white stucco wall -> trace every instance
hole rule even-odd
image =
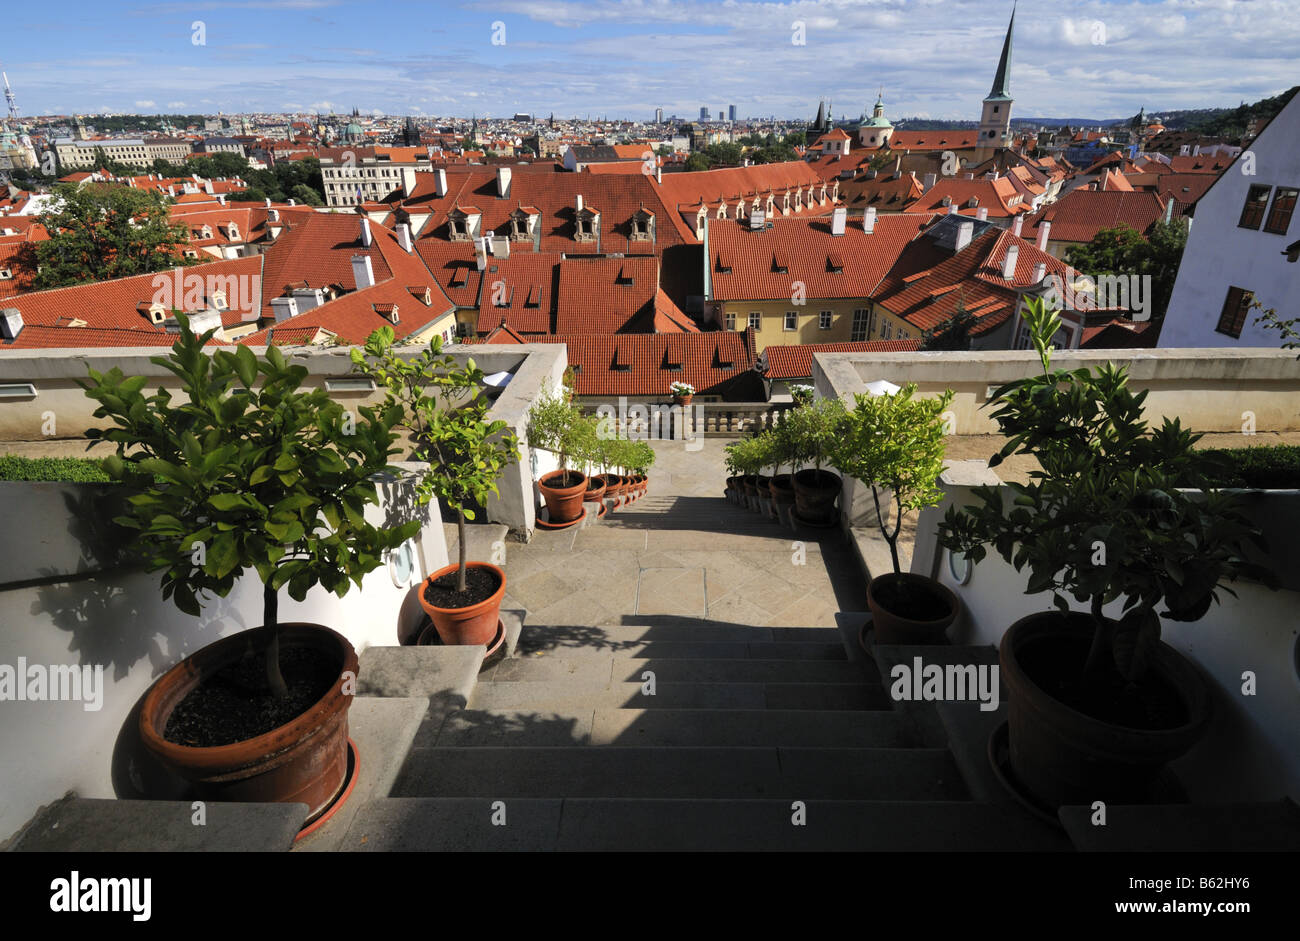
[[[1254,324],[1259,312],[1250,313],[1238,339],[1215,331],[1230,286],[1253,291],[1258,302],[1287,319],[1300,315],[1300,262],[1290,263],[1280,252],[1300,237],[1300,212],[1296,213],[1285,236],[1251,229],[1237,227],[1250,185],[1300,186],[1300,96],[1295,97],[1198,202],[1159,342],[1159,347],[1279,347],[1283,339],[1278,332]]]

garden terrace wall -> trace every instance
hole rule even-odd
[[[168,796],[176,785],[139,747],[134,731],[137,703],[151,684],[175,663],[219,638],[262,623],[262,588],[255,572],[247,571],[227,597],[209,600],[199,617],[184,614],[161,596],[160,577],[118,565],[101,500],[120,485],[0,481],[9,534],[0,546],[0,664],[16,669],[22,657],[28,665],[103,668],[102,708],[87,711],[82,702],[0,701],[0,753],[11,757],[0,766],[0,841],[15,831],[41,806],[72,790],[85,797]],[[356,648],[398,645],[419,627],[421,612],[416,592],[424,575],[448,564],[442,520],[417,505],[411,480],[386,478],[379,483],[380,504],[367,506],[366,517],[374,525],[394,525],[413,518],[425,523],[413,541],[413,569],[403,582],[398,564],[379,566],[342,598],[316,587],[299,603],[280,592],[279,618],[323,624],[345,635]]]
[[[88,367],[104,373],[116,365],[127,375],[148,376],[147,391],[162,387],[179,396],[179,379],[149,359],[169,352],[158,348],[126,348],[120,349],[10,350],[0,355],[0,385],[31,385],[35,394],[0,399],[0,451],[5,441],[28,441],[81,438],[85,430],[100,423],[92,417],[96,403],[86,396],[76,381],[86,379]],[[531,344],[514,346],[449,347],[446,351],[461,363],[472,357],[485,373],[510,372],[513,378],[495,399],[487,419],[502,420],[520,437],[523,462],[507,466],[499,482],[500,494],[487,506],[488,517],[529,539],[535,524],[524,432],[529,408],[542,394],[547,382],[559,389],[568,357],[563,344]],[[281,350],[291,361],[306,366],[309,375],[305,388],[323,387],[327,381],[357,377],[349,357],[350,347],[300,347]],[[383,399],[381,391],[331,391],[331,396],[347,408],[377,404]],[[415,357],[423,348],[414,345],[398,351]],[[253,347],[253,352],[262,358],[265,347]]]
[[[1215,693],[1215,710],[1209,734],[1174,767],[1194,802],[1270,801],[1284,796],[1300,799],[1300,657],[1296,613],[1300,608],[1300,589],[1294,570],[1284,571],[1300,551],[1300,494],[1295,491],[1258,491],[1243,508],[1272,542],[1271,564],[1288,586],[1274,592],[1257,583],[1243,580],[1229,584],[1239,597],[1220,591],[1220,599],[1200,621],[1184,623],[1162,619],[1162,639],[1201,668]],[[937,578],[954,590],[962,601],[963,611],[949,633],[957,644],[998,645],[1006,629],[1024,615],[1053,609],[1050,593],[1024,594],[1028,571],[1018,572],[992,550],[973,570],[965,586],[958,583],[949,569],[949,553],[937,543],[937,526],[949,506],[974,503],[973,488],[985,484],[1003,487],[1005,505],[1012,506],[1012,492],[981,461],[952,462],[939,480],[945,496],[941,504],[920,513],[911,571]],[[1255,675],[1255,695],[1242,694],[1246,670]],[[1117,601],[1105,609],[1107,616],[1118,615],[1123,602]]]
[[[1145,350],[1059,351],[1053,355],[1053,368],[1097,367],[1108,362],[1128,365],[1131,387],[1150,391],[1144,407],[1148,421],[1158,425],[1162,416],[1179,417],[1184,427],[1203,432],[1241,432],[1248,420],[1259,433],[1300,431],[1300,364],[1294,351],[1261,349],[1168,349]],[[813,356],[813,381],[818,397],[841,397],[851,404],[853,392],[862,392],[866,383],[882,379],[901,386],[914,381],[921,395],[936,395],[949,388],[955,392],[950,411],[955,435],[996,434],[998,430],[987,404],[989,391],[1004,383],[1041,372],[1037,353],[1030,351],[867,353],[818,353]]]

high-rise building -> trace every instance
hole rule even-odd
[[[655,108],[655,124],[662,124],[664,119],[664,114],[662,108]]]
[[[718,113],[718,121],[725,121],[725,113],[721,109]]]
[[[736,121],[736,106],[733,104],[728,107],[728,119],[733,122]]]
[[[709,110],[707,106],[701,106],[699,113],[699,117],[700,121],[705,122],[709,121]]]

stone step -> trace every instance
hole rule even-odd
[[[341,848],[364,851],[876,851],[897,852],[1062,850],[1064,841],[993,806],[969,802],[938,801],[804,800],[798,808],[789,800],[675,799],[499,799],[495,795],[475,798],[392,798],[370,802],[360,810]]]
[[[599,686],[575,686],[572,682],[498,682],[481,684],[476,688],[469,704],[472,708],[490,710],[529,708],[541,712],[583,704],[599,707],[623,707],[643,709],[777,709],[866,710],[891,708],[888,698],[879,686],[848,683],[657,683],[654,696],[643,695],[643,683],[628,682]]]
[[[391,793],[395,797],[457,797],[536,798],[557,797],[861,799],[898,801],[963,800],[969,797],[951,757],[945,749],[903,748],[710,747],[579,747],[483,746],[475,747],[414,747],[408,754],[407,761]]]
[[[1291,852],[1300,852],[1300,810],[1295,803],[1285,798],[1279,801],[1250,803],[1155,805],[1108,805],[1106,826],[1094,825],[1095,811],[1091,806],[1065,806],[1059,809],[1059,817],[1075,846],[1083,852]]]
[[[723,659],[804,660],[843,661],[847,659],[842,643],[791,640],[746,642],[742,641],[665,641],[601,640],[594,638],[583,642],[583,646],[564,645],[559,639],[546,635],[544,631],[529,631],[521,637],[518,656],[525,657],[539,653],[560,655],[573,658],[603,656],[614,653],[622,657],[637,659]]]
[[[863,681],[863,673],[857,664],[842,660],[804,660],[723,658],[695,660],[679,660],[659,658],[641,659],[617,656],[613,658],[611,677],[615,682],[643,680],[645,671],[654,672],[657,682],[704,682],[847,683]]]
[[[528,625],[521,638],[524,643],[539,642],[566,649],[587,645],[606,645],[607,649],[616,649],[618,645],[656,642],[683,643],[816,642],[830,644],[840,643],[841,637],[837,628],[823,627],[770,627],[733,624],[717,624],[699,620],[693,623],[645,625],[611,624],[595,626]]]
[[[583,745],[606,746],[693,746],[786,745],[812,747],[899,747],[912,743],[899,718],[891,711],[856,711],[741,709],[645,709],[598,707],[582,702],[557,702],[547,705],[513,709],[468,708],[447,714],[441,723],[430,722],[421,727],[416,739],[416,746],[560,746]]]

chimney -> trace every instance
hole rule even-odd
[[[323,302],[322,291],[318,288],[295,288],[292,293],[292,298],[296,303],[296,313],[302,313],[320,306]]]
[[[222,207],[226,205],[226,194],[217,194],[217,200]]]
[[[979,207],[976,214],[976,218],[981,221],[987,221],[988,211],[988,207]]]
[[[873,207],[869,207],[864,210],[863,219],[863,229],[864,233],[869,234],[873,233],[876,222],[877,210]]]
[[[371,287],[375,283],[370,255],[355,255],[350,258],[357,291]]]
[[[1002,269],[1002,277],[1007,280],[1013,280],[1018,259],[1019,249],[1018,244],[1012,243],[1007,247]]]
[[[923,193],[929,191],[935,184],[937,180],[937,175],[932,172],[925,174],[923,178]]]
[[[953,202],[949,202],[947,205],[947,215],[955,214],[958,212],[958,208],[957,204]]]
[[[404,196],[410,198],[417,184],[416,167],[412,165],[399,167],[399,170],[402,182],[402,191]]]
[[[508,259],[510,254],[509,239],[504,237],[500,237],[491,239],[492,253],[494,258]]]
[[[293,198],[288,198],[286,202],[288,206],[295,206],[297,201]]]
[[[434,171],[435,181],[435,192],[438,197],[443,197],[447,195],[448,189],[446,173],[445,168],[438,168]]]
[[[487,267],[487,238],[476,240],[476,267],[478,271],[485,271]]]
[[[1051,226],[1051,222],[1045,220],[1040,223],[1038,233],[1037,246],[1041,251],[1046,251],[1047,245],[1049,238]]]
[[[656,183],[661,184],[662,182],[662,166],[656,166],[655,175]]]
[[[584,207],[584,200],[582,194],[577,194],[576,199],[576,211],[580,213]]]
[[[833,209],[831,224],[831,234],[834,236],[843,236],[845,233],[845,227],[847,212],[846,207],[840,206]]]
[[[268,209],[268,222],[276,223],[280,221],[280,216],[277,209]]]
[[[214,195],[214,188],[212,180],[206,180],[203,185],[204,192],[208,195]]]
[[[279,323],[290,319],[298,314],[297,302],[295,297],[289,296],[272,297],[271,304],[274,316],[275,322]]]
[[[360,216],[360,238],[362,246],[367,248],[371,246],[373,241],[373,237],[370,227],[370,220],[365,216]]]
[[[21,313],[17,308],[6,308],[0,314],[0,337],[9,341],[16,339],[21,332],[24,325]]]
[[[1036,284],[1041,283],[1044,279],[1046,275],[1046,262],[1038,262],[1035,266],[1033,273],[1032,282]]]
[[[397,230],[397,235],[399,243],[402,249],[408,253],[413,252],[413,245],[409,223],[398,223]]]
[[[1201,146],[1198,144],[1193,147],[1192,156],[1199,156],[1201,152]]]
[[[974,181],[975,177],[973,172],[966,172],[963,177],[967,180]]]
[[[270,198],[266,198],[264,203],[265,207],[269,209],[272,205],[272,201]]]
[[[499,166],[496,170],[496,176],[498,197],[503,198],[508,197],[510,188],[512,172],[509,167]]]
[[[1015,237],[1022,237],[1022,231],[1024,218],[1023,215],[1017,215],[1014,220],[1012,232]]]
[[[958,224],[956,239],[954,248],[954,252],[959,252],[966,248],[971,242],[973,237],[974,225],[972,221],[963,221]]]

